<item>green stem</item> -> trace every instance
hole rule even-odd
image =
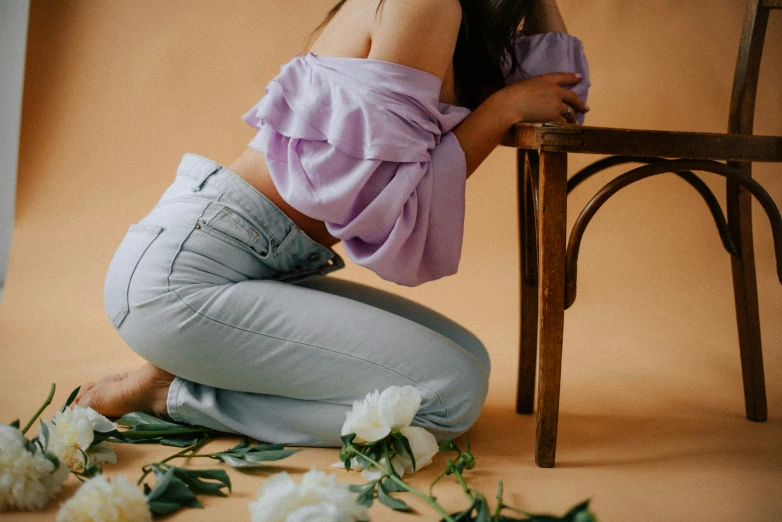
[[[475,498],[470,491],[475,491],[467,485],[458,469],[454,466],[453,472],[463,489],[465,493],[473,502]]]
[[[503,506],[503,483],[501,479],[498,483],[498,489],[496,499],[497,497],[497,504],[495,512],[494,517],[498,517]]]
[[[152,472],[151,466],[154,464],[163,464],[175,458],[187,456],[186,453],[191,452],[195,452],[210,440],[210,435],[206,434],[199,441],[175,454],[166,458],[161,461],[145,465],[142,469],[146,468],[140,479],[138,480],[137,485],[141,485],[148,474]],[[191,455],[188,457],[201,456],[203,455]]]
[[[389,475],[393,475],[394,473],[393,467],[389,453],[388,448],[387,442],[384,438],[383,443],[383,447],[384,455],[386,459],[386,471],[387,471]]]
[[[446,469],[438,475],[430,485],[429,491],[429,495],[433,498],[437,498],[433,496],[433,488],[436,484],[442,477],[446,475],[447,471],[447,469]]]
[[[387,478],[402,487],[407,491],[412,493],[425,501],[432,506],[432,508],[440,514],[446,522],[455,522],[453,518],[437,503],[435,499],[414,488],[392,473]],[[357,455],[360,455],[367,460],[380,469],[384,469],[380,464],[369,457],[360,453],[353,445],[348,446],[348,451]]]
[[[41,414],[46,407],[51,404],[55,391],[56,385],[52,382],[49,394],[46,400],[43,404],[34,415],[32,419],[27,423],[21,431],[22,434],[24,434],[28,431],[35,421]]]

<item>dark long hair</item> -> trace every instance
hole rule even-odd
[[[510,58],[510,66],[507,77],[522,69],[516,58],[514,46],[514,36],[521,26],[528,8],[529,0],[459,0],[462,8],[462,18],[454,55],[454,86],[456,97],[456,104],[475,110],[489,95],[505,86],[505,78],[502,74],[501,60],[506,51]],[[326,25],[347,0],[340,0],[327,14],[325,18],[312,32],[310,36]],[[380,0],[376,10],[376,16],[384,0]]]

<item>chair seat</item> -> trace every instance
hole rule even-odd
[[[570,124],[548,123],[522,123],[512,126],[502,139],[501,145],[525,149],[535,149],[554,152],[583,153],[656,157],[764,162],[782,162],[782,137],[770,136],[628,129],[585,126]]]

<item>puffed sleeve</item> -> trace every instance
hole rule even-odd
[[[408,287],[457,273],[463,238],[466,172],[465,154],[451,129],[470,113],[469,109],[438,102],[441,80],[428,72],[389,62],[354,58],[317,56],[310,53],[293,58],[266,87],[266,95],[243,118],[259,132],[249,145],[264,153],[269,172],[282,199],[307,216],[323,221],[330,234],[340,239],[348,257],[355,263],[373,270],[382,278]]]
[[[577,37],[564,33],[549,32],[530,35],[526,35],[516,32],[514,45],[517,59],[524,72],[516,71],[506,81],[506,86],[527,78],[555,72],[563,72],[582,73],[582,80],[574,85],[568,87],[586,103],[590,84],[588,63],[584,53],[583,44]],[[510,61],[506,52],[503,62],[503,76],[510,70]],[[584,113],[576,112],[576,122],[582,124],[584,120]]]

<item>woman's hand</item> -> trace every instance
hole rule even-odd
[[[589,110],[582,100],[572,91],[564,86],[578,83],[582,77],[578,74],[572,73],[551,73],[537,76],[508,85],[496,93],[504,100],[502,105],[507,111],[507,117],[511,118],[510,125],[521,121],[526,122],[542,122],[575,123],[575,112],[585,113]]]

